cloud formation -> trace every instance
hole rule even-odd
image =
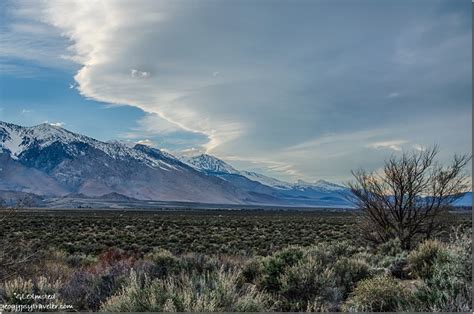
[[[388,149],[396,151],[402,151],[402,146],[408,142],[409,141],[403,140],[390,140],[392,141],[388,141],[376,142],[368,144],[367,147],[377,149]]]
[[[448,151],[470,152],[470,122],[465,117],[470,114],[471,76],[470,4],[443,2],[421,3],[399,1],[382,6],[370,1],[347,2],[343,5],[331,1],[269,2],[234,1],[230,2],[203,1],[198,3],[159,1],[51,1],[35,3],[35,18],[58,30],[70,41],[69,58],[81,66],[75,77],[78,89],[83,96],[108,103],[138,107],[147,113],[139,130],[131,131],[130,138],[177,132],[203,135],[205,140],[200,143],[205,151],[222,156],[230,156],[242,162],[259,161],[262,168],[291,177],[301,176],[307,179],[330,178],[336,180],[346,178],[350,168],[359,166],[376,167],[383,154],[372,148],[387,148],[398,151],[406,141],[418,145],[429,145],[436,142]],[[457,130],[446,131],[459,139],[456,147],[439,125],[456,121]],[[197,146],[194,141],[188,148]]]

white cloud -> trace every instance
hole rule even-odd
[[[383,149],[399,150],[404,143],[384,140],[388,138],[409,138],[411,143],[430,143],[443,136],[439,127],[433,123],[417,128],[421,121],[433,120],[449,111],[462,115],[470,110],[470,87],[463,87],[471,75],[466,64],[471,62],[470,49],[470,28],[460,28],[441,16],[433,15],[436,10],[421,10],[415,6],[406,19],[406,7],[394,5],[393,12],[382,24],[373,24],[384,12],[382,6],[368,5],[355,13],[353,8],[327,5],[323,11],[318,1],[311,5],[284,4],[270,7],[266,2],[256,2],[253,6],[215,2],[193,6],[178,2],[154,1],[56,1],[29,2],[23,15],[35,16],[40,11],[40,20],[54,26],[71,44],[64,58],[78,63],[81,67],[75,76],[78,91],[85,97],[111,104],[135,106],[148,113],[137,128],[124,135],[132,140],[180,132],[205,135],[208,139],[201,149],[219,156],[239,156],[247,160],[254,158],[267,168],[312,179],[323,174],[346,173],[352,165],[376,166]],[[395,109],[392,101],[380,102],[380,95],[398,99]],[[414,24],[425,26],[412,34]],[[21,43],[11,54],[21,54]],[[365,16],[368,23],[360,23],[360,16]],[[282,13],[288,22],[281,23]],[[412,126],[408,135],[406,125]],[[382,128],[387,134],[378,133]]]
[[[141,71],[136,69],[132,69],[131,72],[131,77],[134,78],[148,78],[150,75],[150,73],[145,71]]]
[[[21,113],[24,114],[32,113],[34,111],[30,109],[22,109]]]
[[[200,147],[193,147],[185,149],[175,152],[174,153],[179,156],[188,156],[190,157],[198,155],[205,153],[205,151]]]
[[[415,150],[420,151],[424,151],[428,148],[426,146],[418,144],[414,144],[413,147]]]
[[[407,143],[409,142],[405,140],[389,140],[391,141],[386,141],[374,142],[367,145],[367,147],[375,149],[388,149],[396,151],[402,151],[402,146]]]
[[[150,113],[141,118],[138,122],[139,126],[134,128],[130,131],[122,135],[126,138],[133,139],[141,138],[144,136],[150,136],[163,135],[178,131],[181,129],[174,124],[171,123],[167,120],[161,117],[158,114]]]
[[[37,2],[11,2],[2,3],[2,9],[8,17],[2,24],[2,30],[0,33],[0,41],[1,45],[0,54],[0,59],[21,61],[20,62],[8,63],[0,62],[2,73],[18,77],[35,77],[45,75],[44,68],[67,69],[71,69],[71,63],[64,60],[59,56],[65,51],[68,41],[60,36],[60,30],[49,23],[45,23],[38,15],[44,8],[39,1]]]
[[[143,139],[138,141],[137,140],[136,144],[139,144],[152,147],[156,146],[156,145],[152,140],[148,139]]]
[[[64,122],[53,122],[48,124],[50,124],[50,125],[59,127],[63,127],[67,124]]]
[[[63,127],[67,124],[64,122],[50,122],[47,120],[42,122],[45,123],[46,123],[52,126],[59,127]]]

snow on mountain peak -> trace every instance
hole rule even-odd
[[[179,156],[180,160],[194,168],[200,171],[203,171],[209,173],[234,174],[243,176],[253,181],[255,181],[267,186],[279,189],[286,190],[296,189],[300,190],[305,189],[322,190],[326,192],[336,192],[345,190],[345,187],[324,180],[320,180],[312,183],[300,180],[293,184],[254,172],[248,171],[239,171],[224,161],[208,154],[200,154],[191,157],[185,156]]]
[[[323,180],[308,182],[299,179],[296,183],[289,183],[259,173],[247,171],[240,171],[219,158],[206,154],[201,154],[190,157],[186,156],[176,157],[162,150],[139,144],[132,146],[128,143],[118,141],[102,142],[86,136],[74,133],[58,126],[45,123],[30,127],[24,127],[0,121],[0,151],[8,150],[12,159],[18,159],[22,152],[32,147],[44,148],[58,142],[64,145],[70,155],[83,155],[82,149],[75,149],[73,143],[84,143],[91,147],[101,151],[115,159],[121,159],[132,158],[143,162],[151,167],[158,167],[165,170],[175,169],[184,163],[199,171],[211,174],[225,174],[240,175],[267,186],[283,190],[316,190],[328,192],[337,192],[345,190],[345,187]]]
[[[191,157],[181,156],[181,160],[191,166],[199,170],[206,171],[204,172],[220,173],[235,174],[239,174],[240,172],[222,160],[210,155],[206,154],[202,154]]]
[[[329,182],[325,180],[320,180],[313,182],[308,182],[301,180],[297,180],[297,181],[294,185],[295,188],[304,189],[310,188],[311,189],[316,189],[323,190],[329,192],[342,191],[346,189],[344,186]]]
[[[87,144],[89,146],[103,152],[113,158],[120,159],[132,158],[143,162],[150,166],[165,169],[176,168],[175,164],[170,164],[169,162],[162,160],[158,154],[152,155],[148,152],[130,147],[119,141],[107,142],[102,142],[89,137],[71,132],[61,127],[45,123],[30,127],[23,127],[0,121],[0,150],[9,150],[11,158],[18,159],[22,152],[34,146],[42,148],[48,147],[54,143],[60,143],[65,144],[67,151],[72,155],[83,155],[82,151],[75,150],[70,144],[75,142]],[[170,154],[161,154],[169,159],[177,159]],[[176,160],[177,164],[180,161]]]
[[[32,127],[24,127],[4,122],[0,122],[0,148],[8,150],[13,159],[18,159],[18,156],[24,151],[35,145],[42,148],[50,145],[55,142],[59,142],[67,144],[76,141],[91,143],[99,143],[99,142],[91,138],[82,135],[76,134],[61,127],[47,123],[43,123]]]
[[[270,177],[254,172],[246,171],[242,171],[241,174],[251,180],[256,181],[264,185],[279,189],[283,189],[287,190],[293,188],[292,184],[287,182],[283,181]]]

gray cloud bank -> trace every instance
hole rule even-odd
[[[350,169],[362,166],[376,169],[387,154],[404,149],[418,149],[423,146],[440,143],[445,158],[454,152],[471,152],[471,27],[470,2],[462,1],[207,1],[196,2],[166,1],[48,1],[34,3],[41,20],[57,28],[71,43],[70,58],[82,66],[75,78],[80,92],[86,97],[101,101],[139,107],[153,118],[143,120],[149,133],[160,134],[176,130],[205,135],[208,140],[202,143],[204,149],[218,156],[286,177],[313,179],[324,178],[337,181],[346,179]]]

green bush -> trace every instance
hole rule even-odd
[[[319,246],[324,250],[326,250],[326,254],[329,259],[329,262],[333,262],[333,261],[342,257],[349,257],[353,255],[358,252],[357,248],[352,245],[350,241],[344,240],[346,241],[338,241],[334,243],[327,244],[323,244]]]
[[[376,277],[364,280],[359,283],[351,294],[349,298],[345,303],[342,308],[345,311],[358,311],[381,312],[386,312],[403,311],[408,305],[410,301],[410,294],[396,279],[386,276],[378,276]]]
[[[30,304],[32,300],[19,300],[16,295],[28,294],[32,293],[33,289],[33,284],[32,280],[26,280],[21,277],[17,277],[5,283],[3,287],[2,300],[1,304]]]
[[[338,260],[334,263],[333,270],[335,281],[336,286],[340,289],[343,294],[344,299],[350,293],[358,282],[371,276],[371,272],[370,267],[364,260],[355,258],[347,258],[345,257]]]
[[[263,274],[261,284],[262,287],[268,291],[273,292],[279,291],[281,287],[280,279],[280,275],[284,272],[285,268],[292,266],[302,259],[304,252],[302,248],[298,247],[289,247],[275,253],[271,256],[266,257],[262,261]]]
[[[152,268],[152,272],[153,272],[152,276],[157,277],[163,278],[170,274],[177,273],[181,270],[182,266],[181,260],[170,252],[166,250],[162,249],[157,249],[149,253],[144,257],[154,263],[154,267]]]
[[[352,246],[349,242],[345,241],[339,242],[323,242],[305,249],[305,255],[312,256],[319,260],[324,264],[328,264],[332,263],[340,258],[345,257],[349,257],[353,255],[357,252],[356,248]]]
[[[454,258],[447,263],[445,262],[438,265],[436,262],[434,265],[434,270],[431,277],[427,280],[416,290],[414,294],[417,301],[417,307],[418,311],[435,312],[471,312],[472,296],[472,282],[463,280],[460,274],[460,270],[459,265]]]
[[[76,254],[68,255],[65,259],[66,264],[71,267],[78,268],[84,266],[90,266],[97,262],[97,258],[93,257],[94,256],[83,254],[84,253],[80,253]]]
[[[447,257],[447,250],[444,244],[443,244],[437,240],[427,240],[419,244],[419,246],[408,255],[408,260],[411,268],[414,274],[418,277],[422,279],[427,279],[431,278],[435,269],[434,267],[435,261],[438,265],[445,261]]]
[[[203,273],[215,271],[219,269],[219,262],[216,258],[206,255],[199,253],[188,253],[179,257],[182,265],[182,271],[189,273],[195,272],[201,274]]]
[[[459,233],[455,231],[455,235],[447,247],[445,252],[442,258],[435,258],[430,271],[430,276],[424,282],[415,292],[416,304],[416,310],[428,312],[472,312],[472,240],[470,232]]]
[[[3,292],[1,296],[0,304],[12,304],[25,305],[37,303],[41,303],[42,304],[55,302],[58,300],[44,298],[35,300],[31,298],[26,298],[25,296],[34,294],[35,295],[49,295],[49,296],[57,294],[58,290],[62,283],[59,281],[50,281],[46,278],[41,276],[37,278],[27,280],[20,277],[14,279],[6,282],[3,286]]]
[[[247,261],[246,261],[242,267],[241,274],[241,281],[244,283],[257,283],[261,278],[263,269],[261,260],[254,258]]]
[[[101,311],[112,312],[145,312],[143,311],[159,312],[163,312],[163,306],[167,300],[164,292],[163,283],[160,281],[150,281],[146,276],[140,279],[136,272],[132,272],[127,284],[120,293],[107,299],[101,307]]]
[[[305,310],[308,306],[308,301],[318,298],[325,300],[331,300],[331,290],[335,285],[334,279],[335,275],[330,268],[326,267],[321,261],[316,259],[312,256],[309,257],[286,269],[280,276],[279,281],[281,285],[280,292],[284,298],[283,311],[300,311]]]
[[[392,257],[389,264],[387,268],[387,272],[392,276],[399,279],[412,279],[412,275],[410,271],[408,260],[405,254],[400,256]]]
[[[379,255],[384,256],[392,256],[394,257],[402,253],[402,251],[401,242],[399,238],[393,238],[395,239],[391,239],[388,241],[379,245],[376,249],[376,253]]]
[[[203,274],[186,275],[182,274],[178,277],[174,277],[167,280],[159,279],[150,280],[147,276],[141,277],[132,271],[129,282],[120,293],[110,298],[102,305],[101,310],[109,312],[132,312],[151,311],[162,312],[166,311],[191,312],[241,311],[263,311],[268,310],[270,297],[264,293],[260,292],[252,285],[241,287],[236,283],[240,274],[236,272],[227,272],[222,269],[215,272]]]

